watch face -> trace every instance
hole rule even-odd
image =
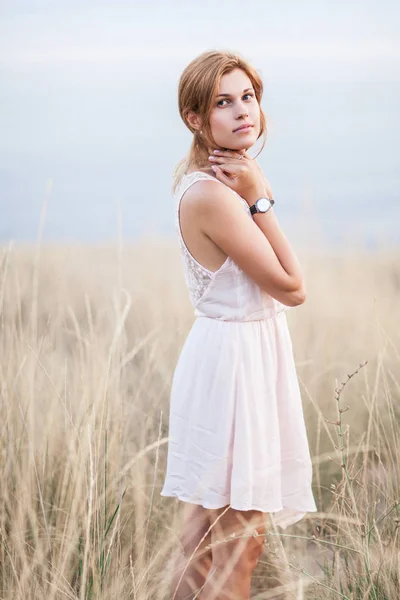
[[[266,198],[262,198],[257,201],[257,207],[261,212],[265,212],[269,209],[270,205],[270,201]]]

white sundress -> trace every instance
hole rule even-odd
[[[254,509],[269,513],[275,524],[283,529],[299,520],[308,512],[317,511],[312,489],[312,466],[291,340],[285,313],[289,308],[262,290],[229,256],[217,271],[210,271],[195,260],[185,245],[180,228],[179,217],[180,200],[189,186],[202,179],[218,180],[207,173],[195,171],[184,175],[175,193],[175,221],[187,285],[196,317],[183,346],[174,372],[170,396],[169,432],[166,474],[161,496],[174,496],[183,501],[214,509],[227,506],[243,511]],[[242,197],[233,191],[232,201],[239,201],[251,219],[250,207]]]

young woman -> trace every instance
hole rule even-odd
[[[196,318],[183,347],[174,373],[170,401],[167,471],[161,495],[178,497],[185,505],[185,515],[180,539],[183,552],[177,565],[171,591],[171,598],[249,599],[252,574],[263,548],[266,514],[282,529],[300,520],[308,511],[317,511],[311,487],[312,467],[292,346],[285,311],[306,301],[305,286],[299,262],[276,217],[272,190],[256,160],[247,152],[266,131],[266,118],[261,107],[263,84],[257,71],[238,54],[220,51],[208,51],[195,58],[184,70],[179,83],[179,109],[182,120],[194,135],[188,157],[179,163],[175,173],[176,225],[187,283]]]

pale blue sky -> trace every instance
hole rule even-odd
[[[243,0],[163,1],[88,1],[84,3],[75,0],[41,1],[0,2],[0,66],[8,68],[21,64],[49,63],[62,65],[67,63],[96,64],[106,69],[128,62],[140,70],[146,70],[153,61],[167,64],[172,73],[181,69],[190,57],[209,47],[232,47],[243,53],[258,64],[270,81],[317,78],[326,81],[400,81],[400,43],[398,34],[400,23],[399,3],[395,0],[379,2],[369,0],[328,2],[321,0],[301,2],[283,0],[279,2],[255,1],[244,4]]]
[[[310,238],[306,229],[300,232],[298,214],[305,209],[320,213],[323,227],[336,235],[348,227],[370,236],[378,231],[388,237],[399,236],[395,224],[400,218],[398,153],[400,86],[399,2],[334,2],[202,1],[97,2],[31,1],[0,2],[0,208],[3,218],[0,224],[0,241],[11,239],[35,239],[47,179],[55,182],[48,206],[45,236],[54,239],[113,239],[117,232],[116,203],[121,206],[124,234],[128,239],[149,232],[174,236],[172,206],[169,194],[173,167],[189,148],[190,135],[178,116],[176,91],[181,70],[200,52],[212,48],[237,50],[261,72],[265,88],[263,107],[269,119],[268,143],[259,159],[277,197],[277,214],[293,234]],[[377,198],[381,211],[376,213]]]

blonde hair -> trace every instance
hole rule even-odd
[[[177,164],[174,170],[172,191],[174,193],[184,173],[193,164],[204,167],[209,165],[207,147],[218,147],[212,135],[209,119],[214,100],[218,93],[221,77],[237,68],[242,69],[251,80],[260,109],[260,132],[258,138],[266,132],[266,117],[260,105],[263,92],[263,85],[260,75],[244,58],[235,52],[211,50],[202,53],[190,62],[181,75],[178,88],[178,103],[180,116],[185,124],[194,135],[189,151],[186,157]],[[193,111],[200,116],[202,122],[201,133],[189,124],[186,117],[189,111]],[[265,145],[266,135],[260,153]]]

